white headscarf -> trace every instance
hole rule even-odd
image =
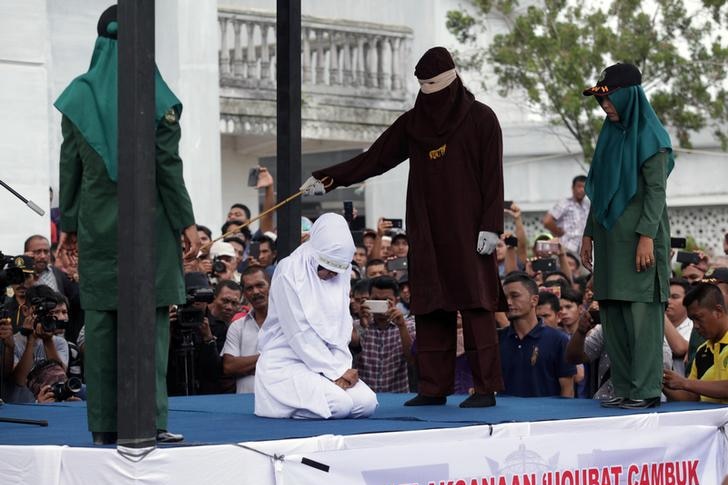
[[[276,271],[276,276],[287,279],[289,290],[294,290],[297,294],[307,321],[323,341],[336,346],[347,345],[351,337],[352,320],[349,311],[349,300],[351,261],[355,251],[355,246],[347,223],[342,216],[332,213],[326,213],[319,217],[310,229],[311,238],[280,263]],[[339,274],[335,277],[325,281],[321,279],[317,272],[319,265]],[[276,292],[275,277],[270,292]]]

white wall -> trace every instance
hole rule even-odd
[[[258,166],[258,156],[242,153],[237,147],[234,138],[226,136],[223,140],[222,147],[222,159],[221,170],[223,174],[222,181],[222,210],[226,216],[228,210],[233,203],[242,203],[249,207],[254,218],[259,212],[258,189],[247,187],[248,175],[250,169]],[[209,226],[215,236],[220,235],[220,229],[222,222]],[[258,223],[253,223],[250,228],[253,233],[258,227]],[[203,224],[207,225],[207,221],[201,220]]]
[[[49,144],[48,87],[47,67],[48,59],[48,20],[44,0],[3,0],[0,4],[0,178],[46,211],[46,215],[41,218],[3,188],[0,189],[0,251],[11,256],[22,252],[24,238],[35,233],[49,235],[49,185],[50,181],[48,167]]]
[[[0,172],[3,180],[48,211],[48,187],[53,185],[57,206],[58,183],[58,157],[61,142],[60,115],[52,104],[73,78],[87,70],[95,41],[98,17],[114,0],[3,0],[0,4],[0,131]],[[198,1],[158,0],[156,6],[156,59],[162,75],[184,104],[180,153],[185,163],[185,177],[197,219],[218,227],[223,217],[221,206],[220,161],[217,5],[214,0]],[[0,190],[0,224],[6,229],[0,235],[0,251],[12,254],[21,251],[24,238],[33,233],[49,234],[49,217],[40,218],[3,190]]]
[[[159,68],[170,87],[182,102],[184,107],[180,123],[182,131],[180,154],[183,160],[186,185],[192,199],[196,222],[214,227],[220,227],[222,221],[221,172],[218,57],[219,41],[216,1],[212,0],[198,1],[156,0],[156,60]]]

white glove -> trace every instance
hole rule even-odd
[[[298,190],[303,191],[304,196],[320,195],[324,195],[326,191],[324,186],[322,182],[315,178],[316,177],[310,176]]]
[[[500,238],[496,233],[485,231],[480,231],[478,237],[477,246],[476,251],[481,255],[488,255],[492,254],[495,249]]]

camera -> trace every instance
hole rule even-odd
[[[40,323],[45,332],[53,332],[57,329],[64,328],[66,322],[59,321],[51,312],[57,307],[57,302],[45,297],[39,296],[31,299],[31,305],[33,308],[37,323]]]
[[[216,276],[224,273],[227,271],[227,267],[224,261],[218,256],[213,259],[212,266],[212,271],[211,275]]]
[[[512,235],[507,237],[504,240],[505,245],[508,247],[516,248],[518,245],[518,238]]]
[[[699,254],[694,252],[678,251],[676,259],[678,263],[698,265],[701,261]]]
[[[686,238],[678,237],[672,237],[670,238],[671,244],[670,242],[670,247],[676,249],[685,249],[687,246],[687,240]]]
[[[388,221],[392,223],[392,229],[402,229],[403,227],[403,220],[399,218],[391,219],[385,218],[384,221]]]
[[[203,322],[205,314],[205,310],[196,309],[194,303],[211,303],[215,297],[212,288],[189,288],[186,294],[186,303],[179,308],[177,315],[177,324],[181,330],[199,328]]]
[[[541,240],[536,242],[535,252],[540,256],[545,256],[559,253],[560,246],[558,241]]]
[[[538,272],[547,273],[551,272],[556,271],[556,258],[538,258],[532,261],[532,267],[533,271]]]
[[[388,271],[392,272],[393,271],[406,271],[408,268],[408,260],[405,256],[387,261],[386,266]]]
[[[70,377],[67,381],[63,381],[55,383],[51,387],[55,401],[59,402],[67,400],[71,397],[75,396],[82,390],[82,382],[80,378],[76,377]]]

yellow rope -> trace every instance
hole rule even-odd
[[[257,221],[263,217],[295,199],[303,194],[303,191],[299,191],[253,218],[242,224],[234,226],[226,233],[201,246],[200,251],[205,252],[216,242],[239,232],[244,228]],[[329,177],[324,177],[321,181],[327,189],[333,185],[333,179]],[[328,179],[328,183],[323,182]]]

